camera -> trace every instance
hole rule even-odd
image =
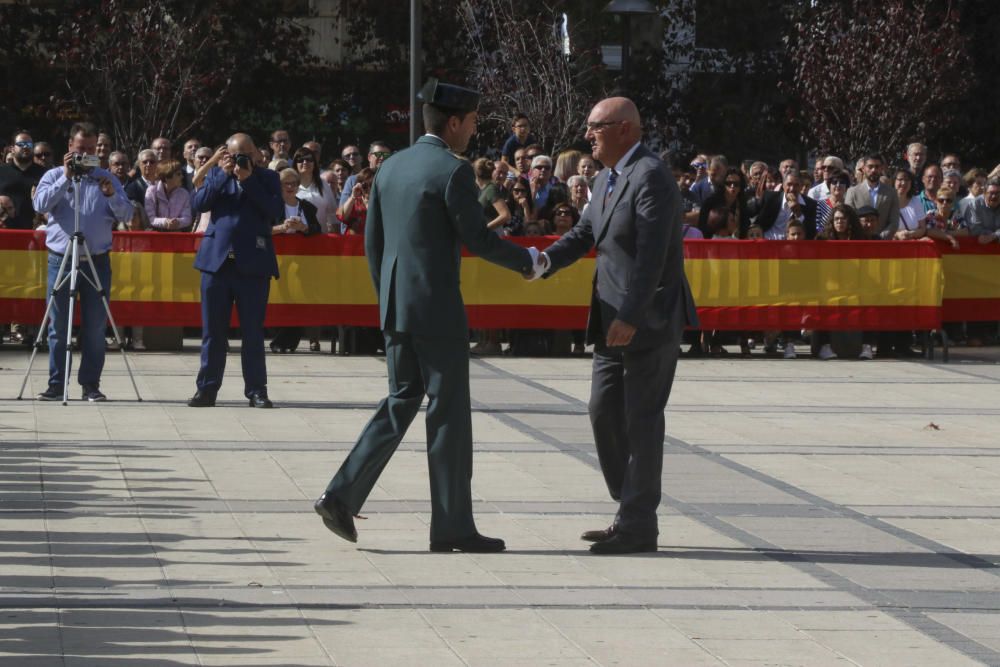
[[[74,153],[71,158],[69,166],[72,172],[76,174],[83,174],[87,173],[93,169],[100,166],[100,159],[98,156],[78,153]]]
[[[251,168],[252,162],[250,156],[246,154],[239,153],[234,156],[234,161],[237,167],[243,169],[247,169]]]

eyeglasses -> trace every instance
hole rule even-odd
[[[355,152],[351,152],[345,153],[342,154],[342,158],[346,160],[353,158],[361,157],[361,153],[356,151]]]
[[[543,171],[551,170],[553,168],[549,165],[538,165],[533,168],[538,170]]]
[[[314,159],[311,157],[300,157],[294,159],[294,163],[296,164],[303,163],[313,163]]]
[[[560,216],[571,216],[572,214],[570,210],[568,209],[560,209],[556,211],[555,210],[555,215]]]
[[[730,189],[735,188],[739,188],[741,184],[738,182],[725,182],[725,187]]]
[[[620,124],[626,121],[622,120],[615,121],[596,121],[592,122],[588,121],[586,124],[586,128],[588,132],[598,132],[610,126]]]
[[[949,204],[953,203],[954,199],[952,198],[938,198],[936,203],[943,204]]]
[[[831,183],[831,187],[841,187],[845,188],[850,187],[848,183],[844,181],[838,181]]]
[[[369,154],[379,159],[385,159],[392,155],[391,151],[374,151]]]
[[[34,157],[50,157],[54,154],[50,151],[44,151],[42,152],[36,152],[34,153]]]
[[[114,162],[110,162],[110,166],[115,167],[128,167],[128,163],[126,162],[116,161]]]
[[[35,144],[31,141],[19,141],[15,142],[16,147],[25,148],[32,148]]]
[[[527,194],[529,191],[525,189],[521,188],[514,188],[511,193],[518,194]]]
[[[282,181],[281,184],[284,187],[295,187],[295,188],[299,187],[299,183],[296,181]]]
[[[272,138],[271,143],[282,144],[288,144],[290,143],[290,139],[286,138]]]

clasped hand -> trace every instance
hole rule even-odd
[[[551,265],[548,255],[544,252],[540,252],[534,247],[530,247],[528,250],[532,260],[532,268],[529,273],[526,271],[523,275],[526,280],[533,281],[543,276],[549,269]]]

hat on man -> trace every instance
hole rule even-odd
[[[459,86],[440,82],[435,78],[431,76],[417,95],[418,100],[443,110],[465,113],[477,110],[481,96],[479,92]]]
[[[878,212],[876,208],[866,205],[858,208],[856,212],[859,218],[867,216],[878,216]]]

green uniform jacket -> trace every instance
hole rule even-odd
[[[444,140],[425,134],[413,146],[394,155],[379,168],[371,190],[365,230],[365,249],[379,304],[381,329],[421,335],[468,338],[468,323],[460,288],[461,247],[463,242],[471,253],[509,269],[520,272],[531,271],[531,256],[526,249],[504,240],[488,229],[471,165],[450,152]]]

